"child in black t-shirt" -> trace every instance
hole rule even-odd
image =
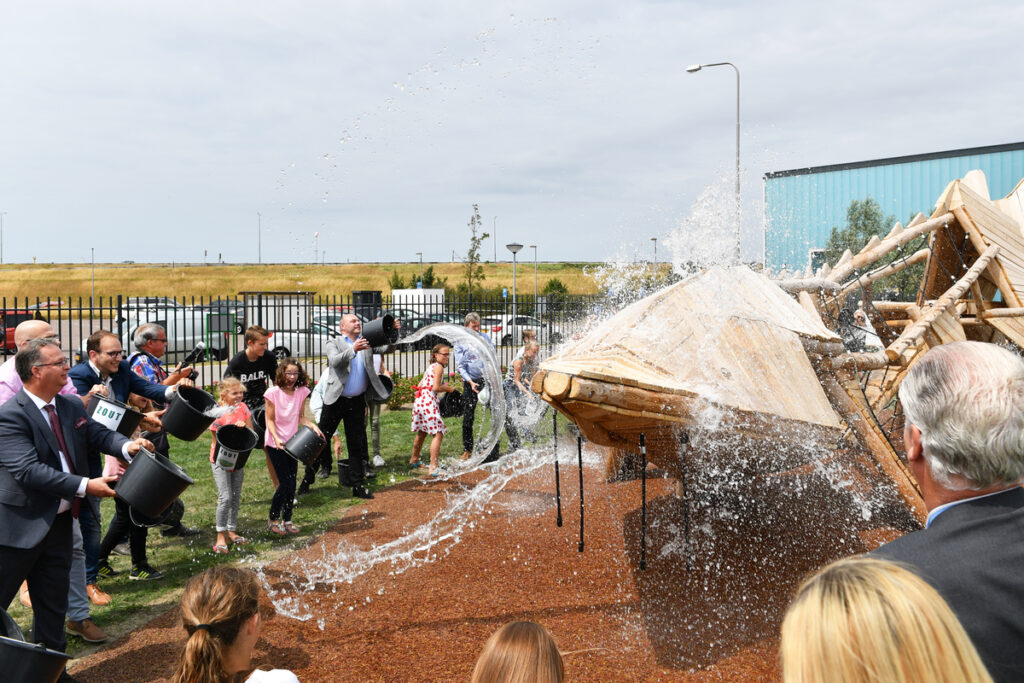
[[[244,339],[246,348],[238,353],[228,362],[226,376],[238,378],[245,385],[245,396],[244,401],[251,411],[262,410],[264,403],[263,396],[268,387],[273,385],[277,367],[277,361],[273,354],[267,353],[268,341],[271,334],[264,328],[256,324],[247,328]],[[278,478],[268,456],[267,461],[268,470],[274,489],[278,487]]]

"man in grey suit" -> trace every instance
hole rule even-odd
[[[1024,360],[1005,348],[980,342],[958,342],[932,348],[913,366],[902,382],[899,393],[906,419],[904,439],[908,463],[921,489],[929,513],[925,529],[908,534],[876,550],[873,555],[910,565],[943,596],[961,621],[995,681],[1024,681],[1024,492],[1019,486],[1024,474]]]
[[[340,422],[344,423],[347,452],[347,467],[339,467],[339,483],[352,487],[353,496],[370,500],[374,496],[365,486],[364,461],[368,459],[368,452],[365,415],[367,406],[364,395],[370,387],[369,375],[373,370],[372,356],[374,352],[385,353],[391,350],[389,346],[372,349],[368,340],[361,336],[361,321],[353,314],[344,314],[339,324],[340,336],[330,339],[326,344],[328,366],[320,382],[325,382],[323,407],[319,427],[329,445]],[[394,326],[399,327],[397,320]]]
[[[89,478],[87,454],[90,448],[121,454],[127,459],[149,443],[144,440],[131,441],[87,417],[80,399],[58,394],[67,381],[68,362],[55,339],[41,338],[27,343],[15,356],[15,367],[24,387],[0,409],[0,604],[7,606],[26,578],[33,598],[33,639],[61,652],[66,644],[64,629],[72,551],[72,522],[86,493],[104,498],[115,495],[109,484],[115,477]]]

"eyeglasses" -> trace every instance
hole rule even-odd
[[[153,341],[161,342],[166,344],[167,343],[167,339],[166,337],[164,338],[154,338]]]
[[[62,358],[61,360],[48,363],[37,363],[32,366],[35,367],[48,367],[52,366],[59,367],[63,367],[65,366],[70,367],[70,361],[66,358]]]
[[[111,358],[114,358],[123,356],[124,352],[123,350],[118,350],[116,351],[100,351],[99,353],[107,356]]]

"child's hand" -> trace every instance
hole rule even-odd
[[[246,426],[244,420],[239,420],[234,423],[236,427],[242,427]]]

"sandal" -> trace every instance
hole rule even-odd
[[[275,520],[268,520],[268,527],[271,532],[276,535],[283,536],[287,534],[280,522]]]
[[[245,537],[241,536],[237,536],[232,539],[228,539],[231,544],[243,545],[248,543],[248,541]]]
[[[289,533],[293,534],[297,534],[301,532],[301,527],[296,526],[290,521],[286,521],[283,525],[284,530]]]
[[[414,461],[410,461],[408,464],[408,470],[415,470],[424,467],[424,463],[419,460]]]
[[[229,554],[229,549],[227,545],[216,544],[212,546],[213,553],[218,554]]]

